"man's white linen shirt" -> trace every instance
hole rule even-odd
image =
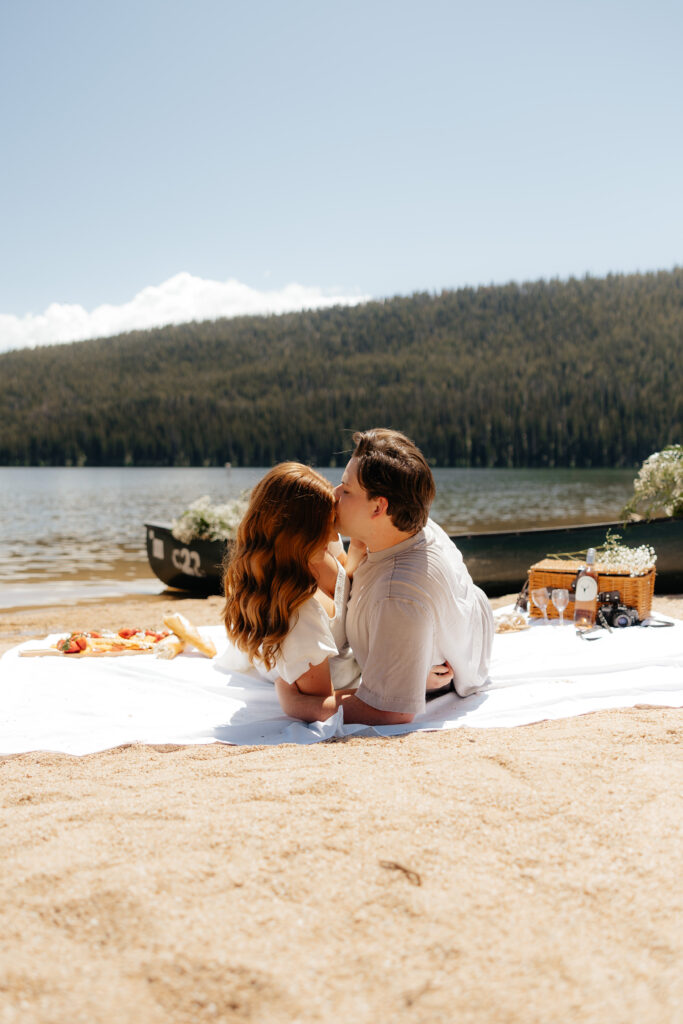
[[[412,537],[387,549],[369,553],[354,574],[346,621],[347,635],[362,672],[361,684],[356,694],[363,702],[379,710],[418,714],[425,709],[426,678],[431,667],[447,660],[453,668],[456,692],[461,696],[467,696],[482,687],[487,680],[494,629],[493,615],[486,596],[473,582],[458,549],[438,525],[430,519],[425,527]]]

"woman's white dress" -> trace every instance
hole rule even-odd
[[[314,666],[329,658],[330,672],[334,689],[355,689],[360,683],[360,671],[346,638],[345,622],[350,582],[343,566],[337,561],[338,569],[334,595],[334,618],[330,617],[319,601],[314,597],[309,598],[298,610],[288,633],[282,643],[274,668],[268,671],[262,663],[256,661],[253,667],[261,677],[274,681],[279,676],[290,684]],[[248,671],[251,667],[245,655],[229,643],[227,650],[213,663],[217,668],[227,671]],[[329,545],[331,553],[336,554],[336,545]]]

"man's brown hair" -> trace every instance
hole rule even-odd
[[[402,532],[414,533],[425,526],[435,493],[435,485],[431,470],[426,460],[414,442],[401,433],[390,429],[377,428],[366,431],[356,432],[352,437],[356,447],[352,455],[357,461],[357,471],[358,481],[370,498],[385,497],[388,504],[388,513],[395,527]]]

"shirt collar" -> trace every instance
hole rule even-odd
[[[404,552],[424,541],[424,529],[420,529],[416,534],[397,544],[387,548],[374,552],[368,552],[367,556],[367,563],[374,564],[395,556]]]

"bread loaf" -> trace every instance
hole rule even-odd
[[[208,658],[213,658],[216,654],[216,650],[215,646],[211,640],[203,638],[197,629],[186,617],[179,613],[173,613],[165,615],[163,620],[166,627],[187,644],[197,649]]]
[[[174,658],[184,650],[186,645],[185,641],[172,632],[170,635],[158,643],[155,648],[155,657],[167,660]]]

